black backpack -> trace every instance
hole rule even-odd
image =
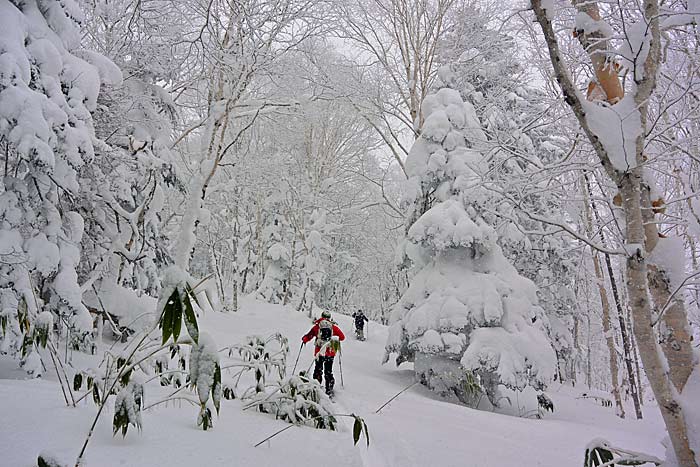
[[[317,342],[322,345],[330,340],[332,336],[333,332],[333,323],[327,319],[323,319],[318,323],[319,331],[317,337]]]

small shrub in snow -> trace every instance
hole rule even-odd
[[[99,383],[99,379],[95,375],[96,373],[94,369],[85,369],[75,373],[73,377],[73,391],[79,391],[83,390],[92,391],[98,380]]]
[[[141,419],[141,411],[143,407],[144,397],[143,385],[130,382],[116,395],[113,422],[113,431],[115,435],[120,431],[124,437],[126,435],[129,425],[133,425],[140,431],[142,426]]]
[[[43,366],[38,351],[32,350],[22,362],[22,368],[26,371],[27,375],[37,378],[43,374]]]
[[[544,394],[539,394],[537,397],[538,404],[540,408],[546,411],[554,412],[554,405],[550,398]]]
[[[256,335],[247,337],[247,343],[231,346],[228,350],[229,358],[236,352],[242,361],[234,366],[241,369],[233,376],[236,380],[235,386],[244,373],[253,373],[255,380],[255,386],[247,389],[242,398],[248,397],[250,391],[264,392],[267,381],[273,379],[279,380],[285,377],[287,357],[289,352],[288,338],[278,333],[265,338]]]
[[[53,324],[53,315],[47,311],[42,311],[38,316],[36,320],[34,325],[34,329],[33,333],[34,341],[38,346],[45,348],[50,334],[52,330]]]
[[[219,359],[218,350],[214,341],[208,334],[202,333],[199,337],[198,343],[194,345],[190,353],[190,379],[191,387],[197,391],[199,397],[200,407],[200,412],[197,423],[205,430],[213,426],[211,412],[207,405],[210,394],[212,402],[218,415],[220,408],[220,404],[222,392],[221,375],[221,369]]]
[[[612,466],[617,465],[635,466],[638,465],[651,465],[660,466],[663,462],[655,457],[632,451],[622,449],[611,446],[609,442],[603,439],[598,438],[591,441],[586,448],[584,463],[584,467]]]
[[[47,452],[41,452],[38,457],[37,462],[38,467],[66,467],[66,464],[62,463],[53,455]]]
[[[240,368],[233,376],[234,380],[232,384],[225,384],[223,394],[226,399],[236,398],[235,389],[245,374],[253,374],[254,384],[243,391],[239,398],[248,403],[247,407],[254,408],[261,412],[272,414],[278,419],[297,425],[310,425],[320,429],[337,430],[337,420],[330,400],[318,382],[303,375],[296,375],[286,378],[286,364],[289,351],[288,338],[278,333],[266,338],[255,336],[248,336],[245,344],[231,346],[228,350],[229,357],[237,354],[241,360],[224,368]],[[361,421],[360,425],[366,433],[365,422],[356,417]]]
[[[333,430],[337,430],[337,421],[333,413],[330,399],[326,396],[322,386],[316,380],[301,376],[295,375],[274,385],[274,389],[266,393],[256,393],[251,402],[260,412],[274,414],[275,418],[287,421],[293,424],[310,424],[316,428]]]

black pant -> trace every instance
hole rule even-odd
[[[335,380],[332,371],[334,357],[330,356],[319,356],[316,360],[313,374],[313,378],[317,380],[320,383],[322,383],[322,372],[325,379],[325,385],[327,390],[333,390]]]

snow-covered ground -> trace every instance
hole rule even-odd
[[[333,432],[304,427],[294,427],[256,448],[255,444],[288,424],[265,414],[242,410],[239,400],[222,400],[221,416],[214,420],[214,430],[203,432],[196,425],[197,408],[160,406],[144,412],[142,433],[131,429],[125,438],[112,435],[112,402],[98,425],[87,452],[87,466],[292,466],[315,465],[354,466],[573,466],[582,465],[585,445],[593,438],[604,437],[614,445],[663,457],[663,427],[656,407],[646,404],[644,421],[618,419],[611,408],[602,407],[590,399],[577,398],[586,389],[554,386],[548,392],[557,410],[540,420],[514,417],[474,410],[444,401],[420,385],[415,385],[376,414],[378,407],[413,381],[411,365],[405,364],[398,368],[380,364],[387,329],[370,321],[367,342],[357,342],[352,335],[351,317],[333,314],[348,337],[343,345],[342,364],[344,388],[341,384],[338,358],[335,365],[337,391],[336,404],[338,413],[356,413],[364,418],[369,428],[371,443],[368,449],[362,440],[354,447],[350,429]],[[67,463],[74,462],[97,408],[91,401],[82,401],[76,409],[65,407],[59,387],[48,370],[43,380],[21,380],[23,372],[15,369],[14,363],[2,356],[0,369],[0,466],[35,466],[38,453],[45,450]],[[311,325],[304,315],[282,307],[246,300],[238,313],[208,313],[201,319],[200,327],[212,335],[220,347],[242,341],[245,336],[255,334],[266,336],[278,331],[290,338],[290,368],[294,363],[301,337]],[[156,383],[146,386],[146,404],[153,402],[162,389]],[[304,369],[312,363],[311,346],[305,346],[298,367]],[[89,359],[75,353],[74,362],[87,364]]]

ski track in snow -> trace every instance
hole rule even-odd
[[[380,448],[371,443],[367,446],[365,439],[361,438],[356,445],[363,467],[382,467],[388,465],[382,457],[380,452]],[[346,408],[338,399],[338,392],[333,400],[337,408],[336,411],[340,413],[353,413],[353,411]],[[352,433],[352,421],[348,418],[342,416],[341,420],[348,432]],[[372,436],[370,432],[370,438]]]
[[[469,466],[473,467],[546,466],[580,465],[586,444],[595,437],[605,437],[614,445],[663,457],[663,428],[658,411],[649,402],[645,406],[645,421],[619,420],[611,409],[600,407],[590,400],[575,399],[586,390],[555,386],[549,390],[557,411],[540,421],[478,411],[446,402],[422,386],[414,386],[375,414],[378,407],[414,381],[410,363],[396,369],[392,362],[380,365],[387,329],[370,321],[367,341],[355,341],[350,317],[334,313],[333,317],[347,336],[342,345],[343,388],[340,376],[340,358],[335,363],[337,413],[355,413],[364,419],[369,428],[370,444],[368,449],[362,437],[355,447],[352,440],[352,421],[343,417],[338,433],[301,426],[290,429],[257,448],[252,445],[287,425],[266,414],[240,410],[240,401],[222,401],[221,416],[215,419],[213,431],[203,432],[196,427],[196,408],[185,405],[174,411],[172,403],[143,413],[143,431],[130,430],[126,438],[111,436],[112,404],[98,425],[87,452],[88,467],[169,465],[175,467],[190,465],[215,466],[307,466],[318,457],[331,459],[336,467]],[[0,419],[13,422],[0,424],[0,465],[15,466],[35,466],[37,454],[46,449],[71,466],[96,410],[91,401],[83,401],[77,409],[66,409],[58,387],[48,371],[44,381],[18,381],[22,374],[4,356],[0,361]],[[289,338],[291,351],[287,362],[290,371],[296,359],[300,338],[312,326],[307,317],[292,310],[245,299],[238,313],[206,313],[199,328],[211,334],[219,347],[240,342],[248,335],[256,334],[265,336],[280,331]],[[312,362],[313,347],[308,345],[302,349],[297,370],[307,369]],[[146,387],[146,404],[157,401],[160,386]],[[95,358],[74,353],[74,365],[79,366]]]

